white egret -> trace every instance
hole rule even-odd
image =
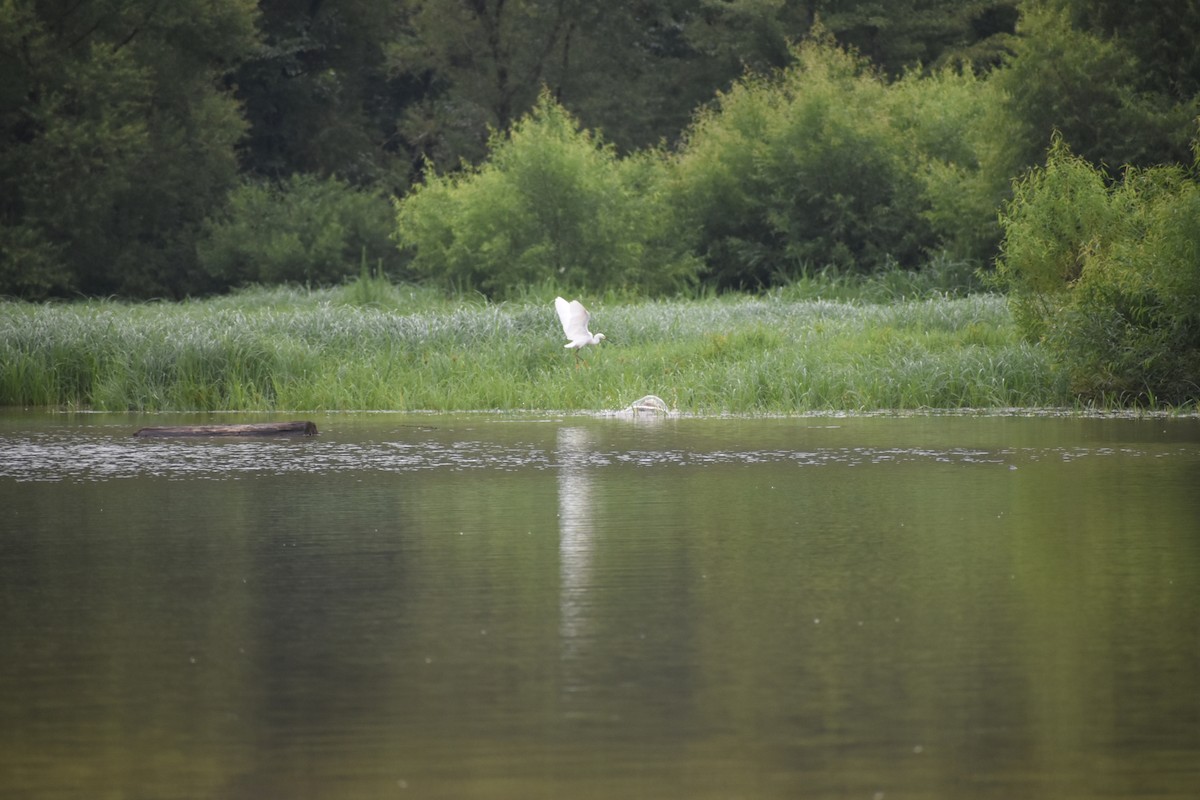
[[[570,341],[563,347],[575,350],[576,359],[579,359],[579,350],[588,345],[596,345],[605,338],[604,334],[598,333],[593,335],[588,328],[590,314],[582,304],[577,300],[569,302],[560,296],[555,298],[555,307],[566,337]]]

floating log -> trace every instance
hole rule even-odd
[[[310,436],[318,433],[315,423],[308,421],[293,421],[287,422],[252,423],[246,424],[170,426],[142,428],[134,433],[134,437],[175,437],[198,436],[258,436],[281,435],[301,435]]]

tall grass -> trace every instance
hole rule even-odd
[[[131,305],[108,301],[42,305],[0,302],[0,405],[68,407],[104,410],[311,410],[334,409],[441,410],[516,409],[613,409],[651,392],[679,410],[700,413],[788,413],[809,411],[1059,405],[1067,400],[1040,350],[1020,340],[1003,299],[994,296],[932,297],[883,303],[791,298],[784,291],[763,297],[731,296],[669,301],[592,301],[592,328],[610,337],[600,348],[587,348],[579,365],[564,343],[552,306],[538,289],[523,299],[494,305],[473,297],[451,299],[421,288],[376,286],[367,296],[361,287],[324,290],[260,289],[209,301]]]

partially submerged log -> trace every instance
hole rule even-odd
[[[293,421],[289,422],[278,422],[239,424],[148,427],[140,429],[132,435],[138,437],[226,436],[314,435],[318,433],[315,423],[308,421]]]

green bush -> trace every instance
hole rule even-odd
[[[293,282],[311,286],[336,284],[359,273],[364,259],[373,265],[381,264],[385,272],[401,269],[401,259],[390,237],[392,229],[390,204],[382,195],[355,189],[337,179],[298,174],[281,184],[246,183],[232,193],[223,215],[208,221],[206,235],[198,246],[200,265],[223,288],[253,283]]]
[[[1029,338],[1043,342],[1064,370],[1074,392],[1087,399],[1097,401],[1184,404],[1200,399],[1200,187],[1194,175],[1177,166],[1126,170],[1120,182],[1111,186],[1109,177],[1056,142],[1045,166],[1018,183],[1002,221],[1006,233],[998,273],[1011,289],[1016,318]]]
[[[966,69],[945,68],[929,74],[910,72],[888,87],[886,103],[896,125],[912,137],[915,154],[912,167],[921,184],[922,214],[932,230],[931,248],[956,260],[965,260],[980,265],[993,260],[1001,235],[996,212],[1009,195],[1011,176],[995,166],[1002,153],[991,131],[1008,127],[1005,104],[992,82]]]
[[[397,206],[398,242],[412,254],[412,268],[417,275],[462,290],[478,290],[490,296],[508,296],[526,286],[546,282],[592,291],[628,287],[654,292],[676,290],[693,282],[698,267],[675,215],[660,191],[666,165],[658,153],[646,152],[623,159],[597,135],[581,130],[577,122],[545,93],[530,114],[518,121],[507,135],[493,134],[488,160],[479,167],[444,176],[430,172]]]
[[[912,265],[932,242],[917,168],[914,135],[891,114],[886,83],[860,58],[818,38],[795,50],[795,64],[771,80],[751,75],[720,96],[717,106],[696,118],[678,158],[674,191],[677,202],[701,233],[700,247],[714,282],[721,286],[769,285],[816,267],[868,272],[893,263]]]

